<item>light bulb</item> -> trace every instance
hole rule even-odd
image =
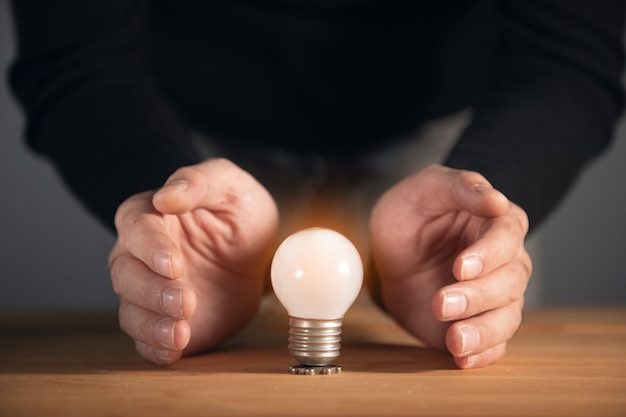
[[[289,323],[290,327],[288,348],[292,356],[302,365],[314,367],[330,365],[339,355],[341,338],[341,328],[344,315],[356,299],[361,289],[363,278],[363,265],[357,249],[345,236],[333,230],[322,228],[308,228],[292,234],[281,243],[274,256],[271,267],[271,278],[274,292],[290,316]]]

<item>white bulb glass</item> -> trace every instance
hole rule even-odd
[[[355,246],[343,235],[333,230],[322,228],[310,228],[296,232],[283,241],[276,251],[271,267],[271,278],[274,292],[290,316],[298,318],[324,320],[341,319],[356,299],[361,289],[363,278],[363,266],[361,258]]]

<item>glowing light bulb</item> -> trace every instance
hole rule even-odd
[[[357,249],[347,238],[335,231],[323,228],[310,228],[296,232],[283,241],[275,253],[271,267],[271,279],[275,294],[290,315],[289,350],[293,357],[305,366],[317,367],[329,365],[340,355],[341,328],[344,315],[356,299],[361,289],[363,278],[363,265]]]

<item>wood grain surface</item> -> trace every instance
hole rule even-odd
[[[119,331],[115,313],[20,313],[0,315],[0,416],[296,416],[626,416],[626,308],[536,310],[526,312],[522,327],[510,343],[506,357],[498,363],[483,369],[460,371],[447,354],[427,349],[396,326],[394,322],[362,298],[346,315],[341,357],[337,361],[343,368],[342,374],[314,376],[289,374],[288,367],[294,363],[286,348],[287,315],[271,296],[264,304],[258,317],[241,335],[218,351],[186,358],[170,367],[153,366],[138,357],[129,338]]]

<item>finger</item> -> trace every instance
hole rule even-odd
[[[453,264],[453,272],[456,279],[461,280],[470,280],[487,274],[509,261],[516,255],[523,246],[525,237],[528,231],[528,218],[522,209],[511,203],[507,212],[501,216],[485,220],[481,232],[473,243],[458,254]]]
[[[505,213],[508,207],[509,200],[499,191],[492,187],[490,183],[481,175],[475,172],[467,171],[458,171],[453,173],[454,178],[452,183],[451,190],[452,196],[460,209],[465,210],[476,216],[485,217],[496,217]]]
[[[151,201],[151,193],[147,192],[130,198],[121,205],[116,214],[115,221],[118,234],[118,239],[123,248],[111,254],[110,262],[125,249],[155,272],[165,277],[174,279],[180,277],[183,273],[185,268],[184,259],[179,249],[169,236],[164,224],[162,215],[154,210]]]
[[[433,164],[407,180],[413,183],[410,187],[413,191],[413,196],[415,203],[425,215],[430,216],[452,211],[466,211],[476,216],[483,217],[492,217],[499,216],[505,213],[508,207],[508,199],[500,192],[492,187],[485,177],[477,172],[453,169]]]
[[[523,300],[521,300],[502,308],[489,311],[477,316],[453,323],[448,329],[446,333],[446,346],[452,355],[456,357],[464,357],[476,355],[486,351],[507,341],[515,334],[521,324],[522,314]]]
[[[190,327],[187,321],[163,316],[149,311],[131,303],[121,300],[119,311],[119,318],[120,328],[128,335],[136,341],[144,343],[156,349],[175,351],[181,351],[188,345],[191,335]]]
[[[531,275],[531,263],[529,255],[525,250],[521,250],[519,256],[489,274],[479,279],[457,282],[442,288],[434,295],[432,302],[433,313],[438,320],[445,321],[464,319],[483,312],[503,307],[523,298],[526,289]]]
[[[221,159],[212,159],[199,164],[183,167],[170,176],[163,187],[153,196],[153,205],[160,212],[166,214],[183,214],[199,207],[218,211],[223,208],[231,210],[236,207],[247,207],[256,204],[256,193],[265,191],[263,187],[249,174],[228,160]],[[259,185],[256,188],[251,184]]]
[[[195,294],[192,290],[173,280],[163,277],[150,269],[142,262],[127,253],[113,258],[110,266],[111,278],[114,291],[121,299],[155,313],[175,318],[183,319],[191,317],[196,308],[197,302]]]
[[[493,363],[505,356],[507,343],[502,343],[475,355],[460,357],[454,357],[454,360],[458,367],[462,369],[470,369],[484,367]]]
[[[168,365],[173,363],[179,360],[182,356],[183,352],[181,351],[174,351],[162,349],[155,348],[145,343],[136,341],[135,344],[135,348],[139,355],[145,359],[158,365]]]

